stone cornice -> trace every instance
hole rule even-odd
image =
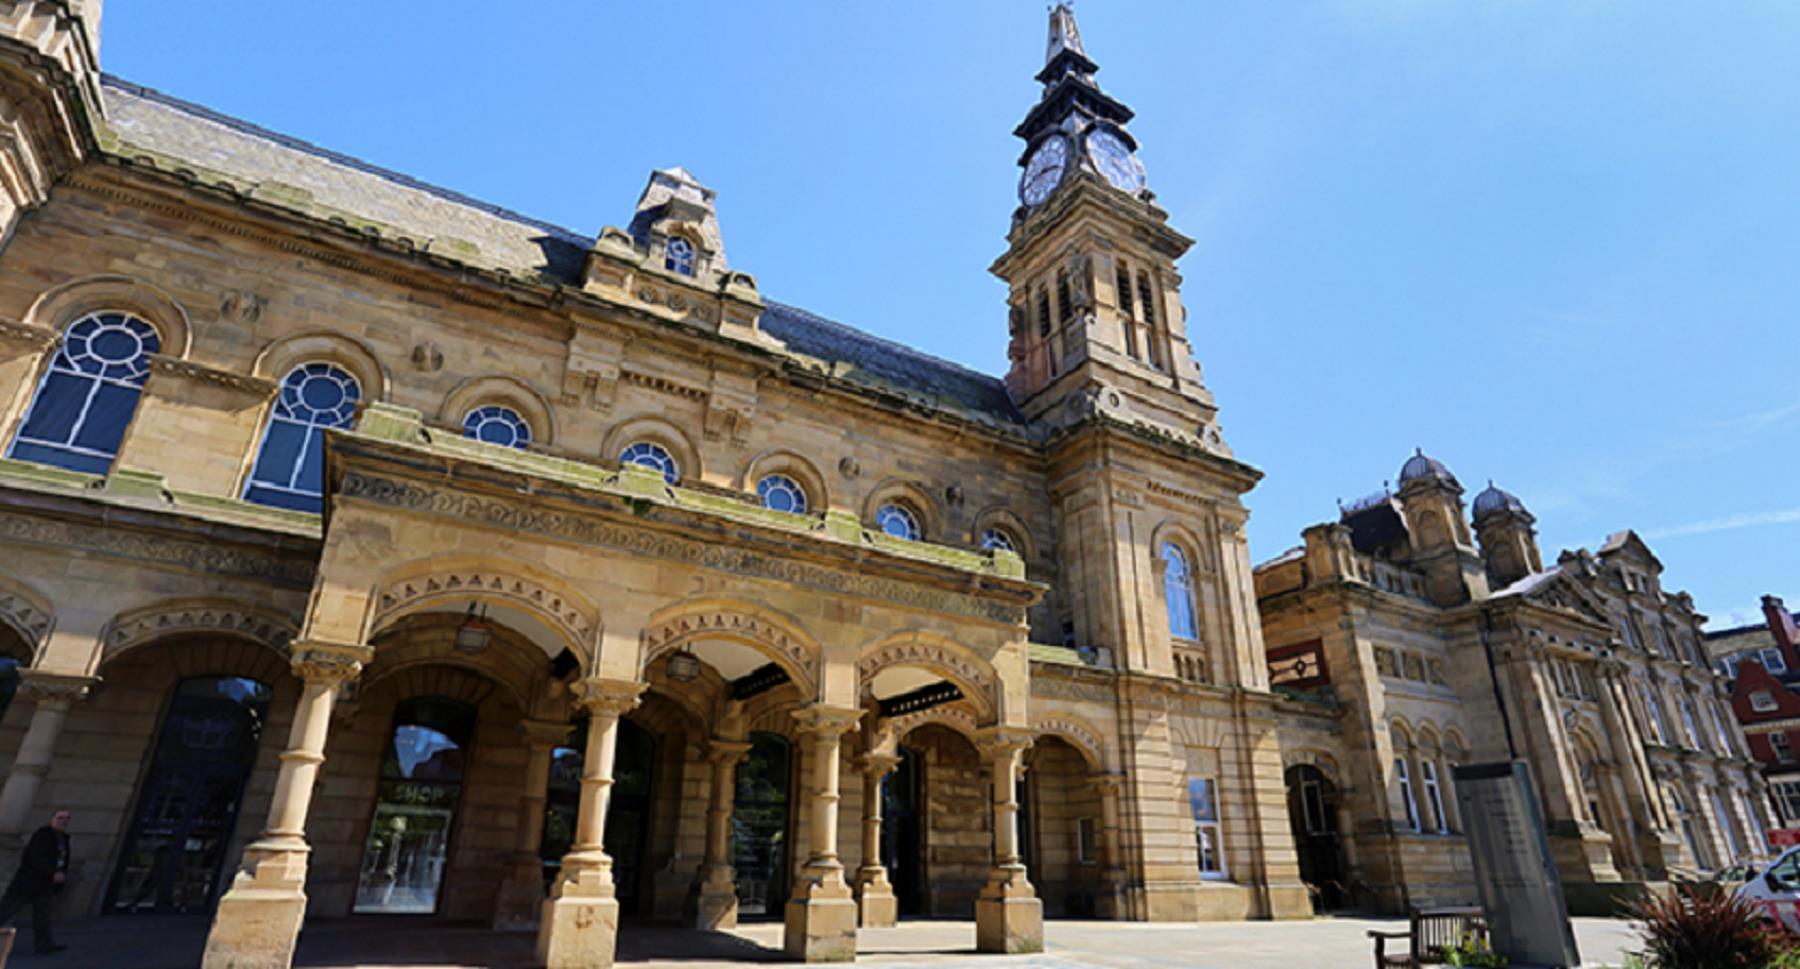
[[[55,332],[45,327],[13,320],[0,319],[0,347],[8,347],[15,348],[27,353],[41,352],[55,345],[58,338]]]
[[[150,357],[151,380],[146,386],[146,392],[156,392],[157,376],[171,377],[206,384],[239,393],[253,402],[273,398],[279,386],[276,381],[254,375],[225,370],[191,360],[178,359],[158,354]]]

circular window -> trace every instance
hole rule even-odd
[[[329,363],[317,362],[304,364],[292,370],[284,380],[276,413],[303,424],[331,427],[347,427],[352,420],[360,393],[356,380],[348,373]]]
[[[155,330],[147,323],[133,316],[115,312],[103,312],[82,318],[68,328],[62,353],[71,369],[80,373],[140,384],[148,373],[147,355],[160,352],[160,340]]]
[[[908,508],[899,504],[887,504],[880,507],[876,514],[876,525],[886,534],[912,541],[918,541],[922,535],[917,516]]]
[[[653,442],[641,441],[627,446],[620,456],[620,464],[636,464],[653,468],[661,472],[668,484],[676,484],[679,479],[679,469],[676,461],[667,449]]]
[[[772,474],[764,477],[757,483],[757,492],[765,508],[778,511],[804,514],[807,509],[807,498],[804,489],[791,477],[781,474]]]
[[[518,412],[509,407],[497,405],[489,405],[472,410],[466,415],[463,424],[463,432],[465,437],[487,443],[522,449],[532,441],[530,427]]]
[[[1015,554],[1019,554],[1019,548],[1017,543],[1008,532],[1002,529],[990,528],[981,533],[980,547],[985,550],[1003,550]]]

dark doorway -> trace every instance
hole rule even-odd
[[[434,914],[438,908],[476,715],[473,706],[444,697],[426,696],[407,699],[396,706],[394,726],[381,771],[352,911],[365,914]]]
[[[920,807],[921,771],[917,751],[902,746],[899,763],[882,782],[882,799],[881,862],[887,869],[897,900],[899,914],[903,916],[923,915],[923,870],[924,850]]]
[[[732,857],[736,873],[740,917],[782,917],[789,888],[790,810],[793,769],[791,744],[784,736],[758,731],[751,734],[751,749],[737,769],[732,824]]]
[[[1298,856],[1301,878],[1311,890],[1315,912],[1327,912],[1344,908],[1351,901],[1347,890],[1338,822],[1338,796],[1334,786],[1317,767],[1302,764],[1289,768],[1285,774],[1290,822]]]
[[[630,720],[618,721],[612,785],[603,845],[612,861],[616,895],[622,915],[638,915],[644,845],[649,841],[650,811],[655,744],[650,732]],[[546,796],[546,817],[539,848],[546,888],[553,882],[564,856],[572,849],[576,832],[588,721],[584,719],[573,727],[565,744],[553,750]]]
[[[253,765],[266,720],[270,689],[258,681],[237,677],[199,677],[179,682],[158,738],[117,871],[108,892],[104,910],[111,912],[187,913],[208,911],[215,901],[224,854],[238,817],[245,783]]]

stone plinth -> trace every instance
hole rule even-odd
[[[735,869],[729,865],[707,865],[703,869],[699,887],[694,923],[697,929],[724,929],[736,927],[738,923],[738,901],[735,885]]]
[[[890,927],[897,924],[898,902],[884,866],[867,865],[860,869],[855,893],[859,912],[860,926],[865,928]]]
[[[608,872],[588,871],[556,885],[556,895],[543,903],[536,953],[538,963],[548,969],[603,969],[612,965],[615,954],[619,907]]]
[[[302,845],[284,850],[249,848],[244,869],[238,873],[232,887],[220,900],[208,935],[202,962],[203,969],[289,969],[308,902],[304,890],[307,849]]]
[[[1042,905],[1028,881],[1023,864],[999,869],[984,887],[976,902],[977,951],[1010,954],[1034,953],[1043,951],[1043,928]]]
[[[849,886],[844,882],[840,871],[819,880],[804,879],[797,884],[793,897],[788,901],[785,912],[784,949],[790,957],[803,962],[842,962],[855,960],[857,939],[858,907]]]

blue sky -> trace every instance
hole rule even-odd
[[[1417,445],[1450,464],[1473,496],[1491,476],[1537,513],[1545,557],[1635,527],[1714,621],[1749,621],[1763,592],[1799,605],[1800,473],[1800,287],[1800,6],[1782,2],[1624,4],[1573,0],[1214,3],[1086,0],[1076,10],[1103,87],[1138,110],[1132,127],[1160,203],[1197,243],[1182,264],[1191,338],[1238,455],[1268,472],[1249,500],[1253,556],[1273,557],[1346,500],[1380,489]],[[1005,368],[1005,290],[985,269],[1004,248],[1022,147],[1009,134],[1036,98],[1046,10],[1039,0],[882,2],[281,3],[110,0],[102,40],[105,68],[129,79],[588,234],[625,221],[650,168],[682,164],[718,191],[722,230],[733,266],[755,273],[765,293],[993,374]]]

